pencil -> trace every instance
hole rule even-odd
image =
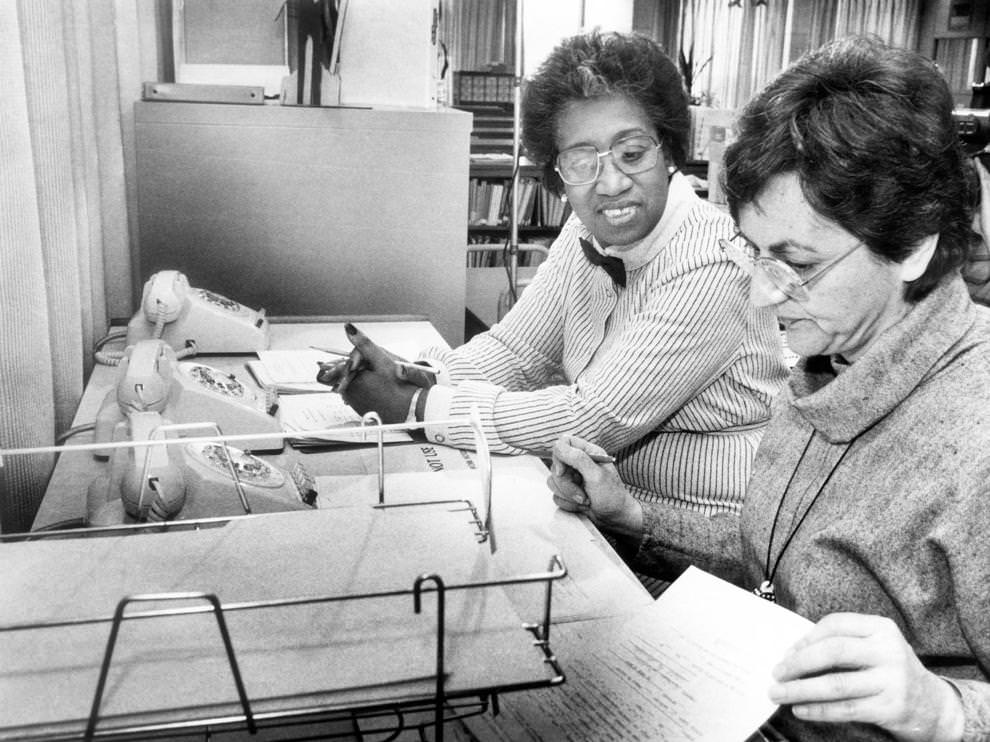
[[[320,347],[312,345],[309,348],[319,351],[332,355],[343,357],[347,357],[350,355],[350,351],[347,351],[329,348]]]
[[[613,456],[605,454],[600,454],[588,453],[589,457],[596,463],[603,464],[610,463],[608,464],[613,464],[616,462],[616,458]]]
[[[419,371],[424,372],[428,372],[432,373],[432,369],[430,367],[419,364],[403,361],[397,360],[393,360],[394,364],[401,367]]]

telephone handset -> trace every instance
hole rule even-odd
[[[272,390],[261,393],[243,383],[234,375],[203,364],[187,361],[177,361],[175,351],[162,340],[147,339],[127,347],[118,367],[116,387],[104,399],[96,418],[94,438],[98,444],[110,441],[117,426],[135,412],[157,412],[174,423],[215,422],[223,435],[252,435],[258,437],[244,440],[243,447],[252,451],[275,452],[283,450],[284,442],[276,392]],[[96,458],[107,458],[110,452],[104,448],[95,452]]]
[[[163,270],[152,275],[145,284],[140,308],[128,323],[126,344],[131,345],[143,339],[162,339],[178,352],[192,347],[199,354],[248,353],[267,349],[270,345],[270,328],[264,309],[252,310],[235,301],[205,289],[191,287],[185,275],[175,270]]]
[[[124,511],[138,521],[160,522],[172,518],[182,510],[187,496],[187,488],[180,455],[173,445],[113,449],[110,488],[105,490],[109,502],[111,492],[119,499]],[[121,423],[115,433],[114,440],[151,441],[157,428],[169,422],[159,411],[134,411],[130,413],[126,421]]]
[[[176,363],[176,354],[169,346],[159,341],[138,343],[126,349],[123,360],[118,368],[118,383],[113,393],[118,408],[124,413],[135,411],[147,411],[162,412],[167,406],[172,389],[172,370]]]

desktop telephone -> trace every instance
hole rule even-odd
[[[96,418],[94,440],[98,443],[110,441],[117,426],[136,412],[156,412],[174,423],[215,422],[223,435],[255,435],[259,437],[243,441],[243,447],[252,451],[275,452],[285,448],[276,392],[271,389],[262,394],[238,380],[235,375],[196,362],[176,360],[176,352],[163,340],[147,339],[127,347],[118,367],[116,387],[104,399]],[[100,449],[94,454],[99,458],[108,458],[108,450]]]
[[[268,349],[270,342],[270,329],[264,310],[252,310],[235,301],[205,289],[191,287],[185,275],[176,270],[163,270],[152,275],[144,285],[141,307],[128,324],[126,344],[131,345],[141,340],[161,338],[177,351],[193,347],[198,354],[245,353]]]
[[[184,441],[169,430],[160,436],[154,431],[169,421],[156,412],[136,412],[116,427],[114,440],[148,440],[165,438],[167,445],[113,449],[109,471],[91,482],[87,499],[87,521],[90,526],[117,525],[128,521],[161,522],[176,517],[180,512],[185,519],[220,517],[310,509],[315,505],[316,493],[313,479],[299,463],[288,473],[240,449],[218,442]],[[242,492],[248,507],[241,500]]]

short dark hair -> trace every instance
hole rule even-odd
[[[596,30],[566,39],[556,47],[525,86],[522,107],[522,141],[528,157],[545,169],[547,185],[559,193],[563,187],[552,167],[557,155],[556,137],[559,117],[569,102],[619,95],[624,96],[642,107],[656,129],[667,156],[678,168],[684,165],[689,140],[690,118],[687,95],[682,78],[675,64],[654,40],[636,33],[600,32]]]
[[[928,294],[944,276],[964,265],[972,243],[972,180],[966,176],[966,162],[952,117],[953,99],[945,79],[932,62],[914,52],[889,46],[873,36],[840,39],[808,53],[783,72],[745,107],[736,124],[736,139],[725,151],[723,182],[731,214],[736,219],[741,206],[757,200],[770,178],[783,173],[796,173],[806,199],[815,210],[859,238],[878,258],[901,263],[924,237],[937,233],[941,236],[926,273],[906,286],[905,299],[916,302]]]

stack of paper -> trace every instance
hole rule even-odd
[[[379,438],[374,426],[362,426],[360,416],[344,402],[339,394],[327,391],[328,387],[321,385],[323,392],[318,394],[289,395],[280,397],[279,408],[283,430],[288,433],[299,433],[286,440],[296,448],[321,447],[331,444],[376,444]],[[406,442],[413,440],[406,431],[389,430],[382,433],[385,443]],[[353,429],[353,433],[341,432],[343,428]],[[335,433],[317,432],[338,429]]]
[[[320,368],[319,362],[332,362],[339,359],[322,351],[321,350],[270,350],[258,351],[259,360],[247,362],[246,366],[261,387],[273,387],[281,394],[310,393],[323,393],[329,390],[327,386],[315,381]]]

